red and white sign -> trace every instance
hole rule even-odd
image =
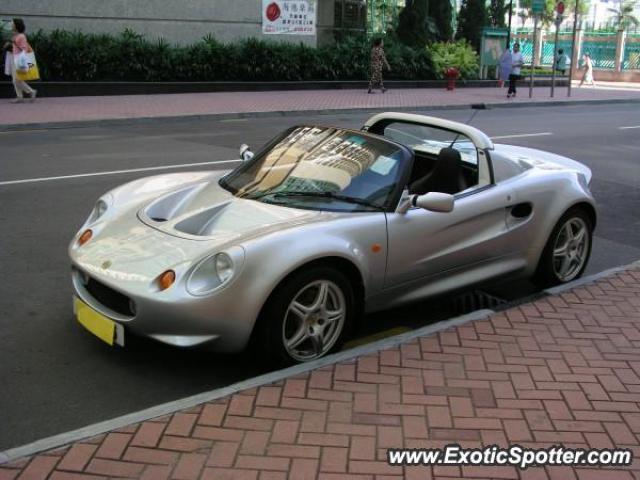
[[[316,35],[316,0],[262,0],[262,32],[265,34],[283,34],[306,35]]]
[[[561,15],[563,14],[565,9],[565,5],[564,2],[561,1],[556,4],[556,10],[559,15]]]

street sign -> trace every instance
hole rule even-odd
[[[544,0],[533,0],[532,3],[532,12],[534,15],[538,15],[543,13],[544,12],[545,2]]]
[[[558,14],[556,17],[555,22],[556,27],[559,28],[564,19],[562,14]]]
[[[563,15],[565,8],[564,2],[561,1],[557,3],[556,7],[556,11],[560,17]]]

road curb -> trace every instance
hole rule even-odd
[[[243,390],[262,386],[330,365],[373,353],[405,343],[416,338],[423,337],[477,320],[485,319],[496,313],[496,310],[482,309],[387,338],[303,364],[272,372],[239,382],[231,385],[152,407],[106,421],[100,422],[68,432],[41,439],[31,443],[0,452],[0,465],[12,461],[102,434],[134,423],[138,423],[193,407],[197,405],[231,395]],[[640,259],[627,265],[613,268],[573,281],[559,287],[544,290],[540,293],[502,305],[501,311],[535,300],[563,293],[567,291],[618,273],[640,267]]]
[[[231,395],[240,391],[269,384],[323,367],[396,346],[416,338],[425,336],[473,321],[488,318],[495,311],[486,309],[482,309],[404,333],[324,357],[317,360],[275,371],[220,388],[156,406],[109,420],[93,424],[79,429],[38,440],[29,444],[0,452],[0,465],[7,462],[72,443],[132,424],[152,419]]]
[[[273,117],[278,116],[287,117],[307,115],[331,115],[386,112],[390,111],[409,112],[436,111],[441,110],[460,110],[469,109],[474,104],[483,103],[489,108],[494,109],[503,108],[507,109],[516,108],[584,105],[617,104],[640,103],[640,99],[597,99],[593,100],[557,100],[545,102],[532,102],[528,101],[520,102],[478,102],[456,105],[430,105],[407,107],[366,107],[335,109],[320,109],[285,111],[268,111],[175,115],[167,116],[81,120],[54,122],[41,122],[0,125],[0,132],[12,132],[56,129],[102,127],[125,125],[141,125],[159,122],[173,122],[177,120],[223,120]]]

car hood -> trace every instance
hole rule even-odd
[[[519,163],[522,162],[528,166],[545,170],[572,170],[581,173],[586,179],[587,183],[591,182],[592,173],[589,167],[576,161],[563,156],[540,150],[525,147],[501,144],[494,144],[495,151],[505,155],[515,162]]]
[[[146,203],[137,213],[139,220],[151,227],[169,235],[192,240],[211,241],[222,243],[234,242],[315,221],[327,217],[326,213],[315,211],[290,208],[236,197],[218,185],[219,176],[217,176],[174,189]]]
[[[218,251],[242,248],[242,244],[250,239],[313,222],[330,219],[335,214],[290,208],[237,198],[217,185],[220,174],[181,176],[174,175],[165,178],[160,176],[142,180],[112,192],[116,205],[113,214],[90,225],[94,237],[80,248],[77,240],[82,230],[76,235],[69,248],[71,259],[77,267],[111,286],[133,292],[145,292],[160,274],[170,268],[180,276],[201,259]],[[148,194],[150,182],[163,183],[172,187]],[[142,198],[132,201],[137,196]]]

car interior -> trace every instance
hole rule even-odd
[[[409,193],[420,195],[431,192],[439,192],[451,194],[455,194],[479,185],[479,172],[477,152],[468,138],[460,134],[429,126],[405,124],[398,122],[394,122],[385,127],[383,135],[410,147],[414,154],[413,166],[408,185]]]

